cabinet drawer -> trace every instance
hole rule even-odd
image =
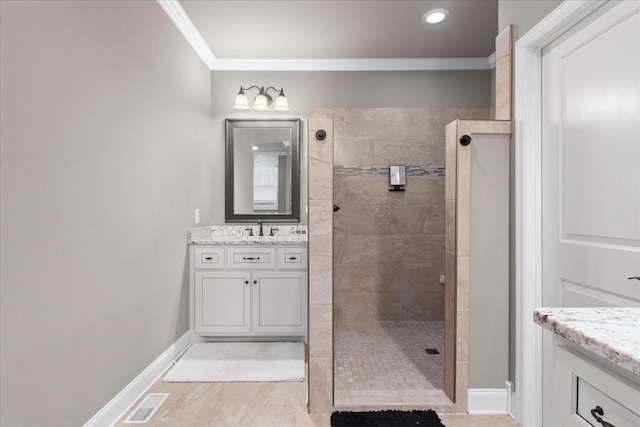
[[[249,248],[227,248],[227,267],[231,269],[236,269],[240,268],[245,269],[275,269],[276,263],[276,252],[275,248],[262,248],[253,247]]]
[[[597,427],[602,426],[593,415],[591,411],[599,406],[602,410],[602,414],[596,414],[603,420],[617,427],[632,426],[640,426],[640,416],[613,399],[598,389],[582,378],[577,377],[577,414],[583,418],[592,425]],[[640,401],[636,402],[640,405]]]
[[[278,269],[307,269],[307,248],[288,248],[278,248]]]
[[[570,345],[559,345],[557,340],[554,346],[554,360],[552,394],[552,426],[575,427],[603,427],[590,412],[597,407],[601,406],[603,414],[598,416],[604,421],[616,427],[631,427],[640,426],[640,414],[638,410],[640,399],[640,385],[633,374],[618,368],[611,364],[605,366],[605,360]]]
[[[204,268],[211,269],[223,269],[225,265],[224,258],[224,247],[218,248],[196,248],[195,251],[194,261],[194,265],[196,269],[200,269]]]

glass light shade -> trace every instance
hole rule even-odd
[[[248,100],[243,91],[236,96],[236,99],[235,104],[233,108],[236,110],[249,110],[249,107]]]
[[[268,100],[265,94],[261,93],[256,96],[254,103],[253,109],[257,111],[268,111]]]
[[[287,98],[286,98],[282,92],[281,93],[276,99],[275,104],[274,111],[281,112],[285,112],[289,111],[288,102]]]

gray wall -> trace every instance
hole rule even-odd
[[[513,37],[514,43],[554,9],[564,1],[560,0],[499,0],[498,5],[498,31],[500,32],[510,24],[512,25]]]
[[[59,426],[82,425],[188,329],[188,286],[186,229],[193,224],[194,208],[200,208],[206,222],[210,203],[210,73],[155,1],[71,1],[0,1],[1,171],[1,372],[0,425]]]
[[[473,136],[471,147],[471,189],[469,300],[469,388],[503,388],[508,377],[509,319],[509,229],[508,225],[510,205],[509,196],[509,165],[510,139],[508,135],[486,135],[478,134]]]
[[[502,31],[508,24],[512,25],[514,43],[519,39],[563,2],[562,0],[498,0],[498,32]],[[510,309],[509,324],[509,379],[515,383],[515,243],[514,239],[515,233],[515,194],[514,189],[515,165],[514,154],[515,150],[511,150],[510,164],[511,168],[510,179],[510,245],[511,249],[509,257],[510,269],[509,277],[510,289],[509,305]],[[515,73],[515,61],[512,69]],[[515,110],[512,113],[512,118],[515,117]],[[512,97],[516,91],[512,90]],[[512,75],[512,82],[515,81]],[[511,105],[515,108],[515,103]]]
[[[306,119],[312,116],[315,107],[490,107],[491,71],[482,71],[423,71],[393,72],[259,72],[215,71],[211,73],[212,114],[213,120],[213,153],[211,224],[224,224],[224,205],[218,202],[224,199],[224,118],[273,118],[296,117],[302,119],[301,170],[301,200],[307,200],[307,166]],[[265,112],[261,113],[252,111],[240,112],[232,109],[235,97],[241,85],[245,86],[256,85],[283,87],[289,101],[290,113]],[[307,222],[304,204],[301,208],[303,223]],[[248,96],[250,100],[256,94],[254,89]]]

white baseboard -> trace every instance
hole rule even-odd
[[[150,388],[194,341],[194,337],[191,331],[188,331],[182,336],[158,357],[108,403],[89,420],[85,423],[83,427],[103,427],[115,425],[125,414]]]
[[[497,388],[493,389],[468,389],[468,412],[473,415],[486,414],[510,414],[509,402],[511,397],[511,390],[506,388],[504,389]]]

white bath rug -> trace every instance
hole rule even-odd
[[[197,343],[192,345],[164,377],[163,382],[239,382],[254,381],[258,382],[275,381],[304,381],[305,351],[303,342],[217,342],[215,343]]]

